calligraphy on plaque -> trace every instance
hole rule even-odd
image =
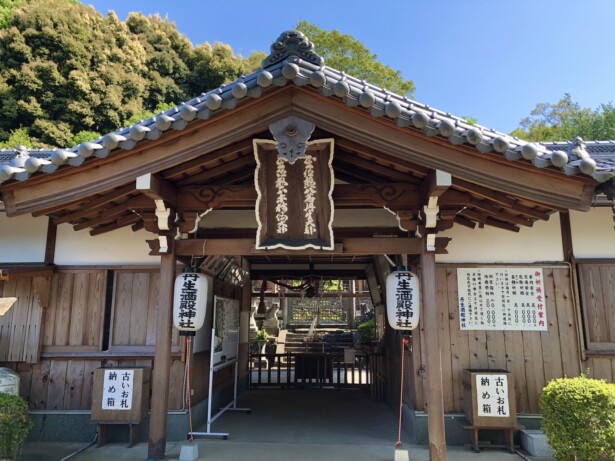
[[[256,242],[256,249],[269,249],[280,248],[298,250],[309,248],[327,250],[332,250],[334,245],[332,227],[334,207],[332,197],[334,182],[332,163],[333,159],[333,139],[325,139],[307,142],[306,156],[295,159],[292,164],[284,157],[278,156],[277,142],[269,140],[254,140],[254,151],[257,165],[255,175],[255,185],[257,193],[256,216],[258,226]]]
[[[130,410],[132,407],[134,375],[134,370],[120,369],[108,369],[104,371],[102,402],[102,410]]]
[[[507,375],[505,374],[500,375],[492,374],[477,374],[475,377],[476,381],[477,397],[477,404],[478,416],[497,417],[510,417]]]
[[[543,272],[541,268],[502,268],[461,268],[457,269],[460,330],[510,330],[547,331],[546,305]]]

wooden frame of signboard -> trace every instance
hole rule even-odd
[[[212,325],[210,349],[210,367],[208,391],[207,416],[207,426],[205,432],[191,432],[187,435],[195,437],[206,437],[227,439],[229,434],[220,432],[212,432],[211,428],[214,421],[227,411],[234,411],[250,413],[251,409],[237,407],[238,377],[239,316],[239,301],[232,299],[214,296],[214,303],[212,319]],[[234,388],[233,399],[212,416],[213,377],[215,372],[219,371],[230,366],[234,366]],[[229,358],[216,352],[216,348],[221,344],[217,344],[217,338],[228,338],[235,334],[234,349],[234,356]],[[219,316],[217,311],[220,306],[223,306],[224,318],[224,322],[222,325],[222,331],[217,331],[217,320]],[[227,325],[226,319],[231,318],[231,325]],[[236,331],[227,331],[228,327],[234,328]],[[216,364],[216,358],[220,359]]]

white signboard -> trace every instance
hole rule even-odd
[[[134,375],[134,370],[114,369],[107,369],[104,373],[102,401],[102,410],[130,410],[132,407]]]
[[[239,301],[215,296],[214,299],[214,364],[222,363],[236,358],[238,353],[239,337]]]
[[[475,375],[476,381],[478,412],[478,416],[497,417],[510,417],[509,406],[507,374],[497,375],[493,374],[481,375]]]
[[[543,272],[541,268],[461,268],[457,269],[458,285],[459,317],[461,330],[510,330],[547,331],[547,323]]]

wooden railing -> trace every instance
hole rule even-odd
[[[327,353],[317,352],[273,354],[251,354],[249,362],[250,370],[250,384],[252,388],[267,386],[278,386],[284,388],[293,386],[300,387],[331,387],[336,388],[359,387],[371,388],[374,384],[373,376],[378,373],[374,368],[380,362],[375,354],[370,354],[360,351],[340,348],[333,352]]]

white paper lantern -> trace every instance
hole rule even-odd
[[[174,293],[173,316],[174,326],[179,330],[181,335],[192,335],[203,326],[205,320],[207,300],[209,288],[208,278],[199,272],[184,272],[176,278],[175,282]]]
[[[414,329],[418,326],[420,311],[420,288],[418,276],[405,267],[398,267],[395,271],[388,275],[386,281],[387,307],[387,315],[391,328],[398,330],[410,330]]]

